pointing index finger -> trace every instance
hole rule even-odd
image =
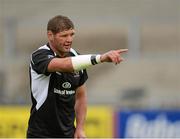
[[[120,54],[121,53],[127,52],[129,50],[127,49],[120,49],[116,51]]]

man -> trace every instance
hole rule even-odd
[[[67,138],[65,137],[85,138],[86,136],[84,132],[84,126],[86,115],[87,105],[86,90],[85,83],[88,77],[87,73],[85,69],[93,65],[100,63],[107,62],[111,62],[117,64],[124,60],[123,59],[120,54],[127,51],[127,49],[113,50],[101,55],[80,55],[73,49],[71,47],[75,33],[74,26],[72,22],[69,18],[64,16],[58,15],[49,20],[47,27],[48,44],[42,46],[34,52],[31,57],[30,70],[30,78],[32,105],[31,109],[31,113],[28,126],[27,135],[28,138],[33,137],[60,137]],[[74,121],[76,118],[76,128],[74,125]]]

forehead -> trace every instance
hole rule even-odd
[[[57,34],[61,34],[62,35],[75,33],[75,30],[74,29],[70,29],[68,30],[62,31]]]

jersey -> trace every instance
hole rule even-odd
[[[75,99],[76,89],[80,86],[84,84],[88,77],[87,73],[85,69],[77,72],[67,73],[69,72],[53,72],[51,73],[47,71],[48,64],[53,58],[58,57],[49,46],[48,44],[39,48],[39,49],[32,53],[29,74],[30,72],[30,80],[31,94],[32,104],[30,116],[28,125],[27,136],[38,137],[73,137],[75,129],[74,125],[75,115],[74,104],[75,106]],[[70,57],[78,55],[78,54],[75,50],[71,48],[68,56]]]

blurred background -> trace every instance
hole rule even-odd
[[[89,111],[92,120],[87,121],[87,131],[90,137],[128,137],[144,137],[148,134],[143,131],[143,133],[137,133],[138,131],[131,129],[131,134],[128,128],[128,124],[134,124],[135,128],[138,124],[146,126],[149,134],[154,133],[152,123],[157,124],[160,120],[161,130],[164,123],[166,131],[169,128],[173,131],[167,135],[163,132],[155,135],[155,137],[180,137],[180,135],[175,130],[176,125],[180,130],[180,72],[180,0],[33,0],[29,1],[25,0],[0,0],[0,97],[0,120],[6,118],[2,116],[5,110],[9,112],[15,107],[23,107],[22,113],[29,114],[29,111],[25,112],[31,104],[28,67],[31,53],[40,46],[47,43],[46,30],[46,26],[49,19],[58,14],[68,16],[75,23],[76,35],[72,47],[82,54],[97,53],[103,53],[112,49],[129,48],[128,53],[122,55],[126,60],[119,65],[107,64],[100,64],[88,69],[89,77],[87,84]],[[24,125],[15,124],[15,128],[10,124],[5,123],[4,125],[0,125],[0,137],[24,137]],[[92,117],[102,110],[103,112],[99,114],[100,119],[108,113],[112,113],[109,117],[112,127],[111,129],[105,129],[106,125],[101,125],[104,121],[98,123],[98,117]],[[102,135],[95,133],[94,129],[97,124],[102,127]],[[125,119],[118,119],[119,116],[123,114],[125,115]],[[16,133],[12,132],[9,128],[18,130]],[[148,126],[148,122],[151,122],[151,126]],[[105,121],[109,118],[105,117]]]

